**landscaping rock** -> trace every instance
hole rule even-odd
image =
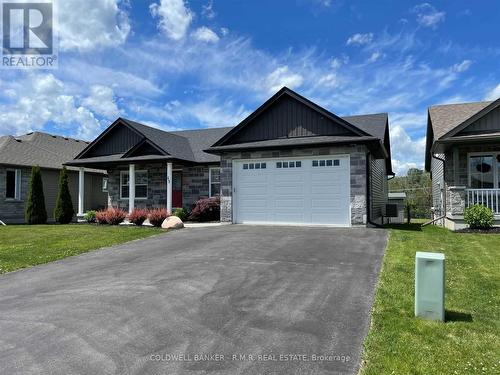
[[[184,228],[184,225],[181,219],[175,216],[168,216],[163,222],[161,226],[164,229],[179,229]]]

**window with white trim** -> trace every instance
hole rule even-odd
[[[469,186],[474,189],[481,189],[500,188],[500,153],[487,153],[483,154],[473,154],[469,155]]]
[[[216,167],[209,169],[209,196],[212,197],[218,195],[220,195],[220,168]]]
[[[135,172],[135,199],[147,199],[148,185],[148,174],[146,170],[139,170]],[[120,176],[120,199],[129,199],[129,171],[121,171]]]
[[[21,199],[21,169],[6,169],[6,187],[5,185],[6,196],[5,194],[6,199],[17,200]]]

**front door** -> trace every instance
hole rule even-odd
[[[172,176],[172,207],[177,208],[181,208],[183,207],[182,203],[182,172],[180,171],[173,171]]]

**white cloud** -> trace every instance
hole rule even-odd
[[[468,70],[472,63],[472,62],[473,61],[465,59],[467,60],[464,60],[460,63],[458,63],[452,66],[452,70],[455,72],[460,73],[465,71]]]
[[[273,93],[279,90],[284,86],[291,88],[297,88],[301,86],[303,82],[303,77],[299,74],[293,73],[290,71],[288,66],[280,66],[267,76],[265,84],[268,89],[268,92]]]
[[[364,45],[368,44],[372,42],[374,36],[373,33],[367,33],[363,34],[359,33],[356,33],[348,38],[346,42],[346,45]]]
[[[193,13],[187,6],[184,0],[161,0],[160,4],[154,3],[150,5],[150,12],[154,18],[159,18],[158,27],[166,36],[174,40],[180,40],[184,38],[193,19]]]
[[[90,95],[82,101],[82,105],[86,106],[96,114],[103,116],[108,119],[113,119],[119,116],[120,112],[115,102],[114,93],[112,89],[106,86],[98,85],[93,85],[91,89]]]
[[[445,11],[438,11],[435,7],[428,3],[423,3],[414,7],[412,11],[417,14],[417,20],[418,24],[424,27],[429,27],[435,29],[440,22],[444,22],[445,16]]]
[[[202,14],[205,18],[210,19],[211,19],[215,18],[216,14],[214,10],[213,9],[213,0],[209,0],[207,4],[202,6]]]
[[[32,130],[43,130],[47,123],[53,123],[57,129],[66,134],[87,140],[93,139],[102,129],[98,120],[90,108],[86,107],[74,93],[66,85],[51,74],[36,74],[28,74],[24,79],[9,83],[9,88],[15,90],[16,96],[10,98],[10,102],[0,104],[0,134],[20,134]]]
[[[383,55],[381,52],[377,51],[376,51],[374,52],[373,52],[367,61],[369,63],[373,63],[379,60]]]
[[[500,82],[496,87],[492,88],[487,94],[485,98],[485,100],[489,100],[491,101],[500,98]]]
[[[214,31],[207,27],[203,26],[194,31],[192,35],[196,40],[209,43],[215,43],[219,41],[219,37]]]
[[[131,30],[127,12],[120,6],[123,2],[120,0],[105,0],[101,1],[93,0],[64,0],[58,2],[59,6],[59,23],[58,28],[60,41],[59,42],[60,50],[74,50],[87,51],[98,48],[105,47],[111,47],[123,44],[126,40]]]
[[[423,169],[426,140],[424,136],[414,140],[410,137],[402,126],[397,124],[391,125],[390,134],[392,159],[394,172],[399,175],[404,175],[409,168],[418,168]]]

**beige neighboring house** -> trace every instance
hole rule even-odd
[[[55,206],[58,189],[59,174],[63,163],[79,154],[89,144],[85,141],[38,132],[34,132],[19,136],[0,136],[0,220],[7,224],[14,223],[24,223],[24,213],[29,187],[29,183],[32,167],[37,165],[41,168],[46,208],[49,222],[53,220],[53,211]],[[99,209],[107,206],[107,177],[105,171],[94,169],[85,169],[86,173],[79,173],[79,168],[68,167],[69,185],[75,212],[84,212],[91,209]],[[79,197],[79,174],[84,178],[84,197]],[[80,198],[83,198],[84,205],[79,206]]]
[[[430,107],[428,113],[427,139],[425,169],[431,173],[434,217],[437,223],[453,230],[466,227],[464,220],[464,211],[466,207],[476,204],[481,204],[491,208],[495,215],[495,225],[500,225],[500,98],[494,101],[477,102],[457,104],[438,105]]]

